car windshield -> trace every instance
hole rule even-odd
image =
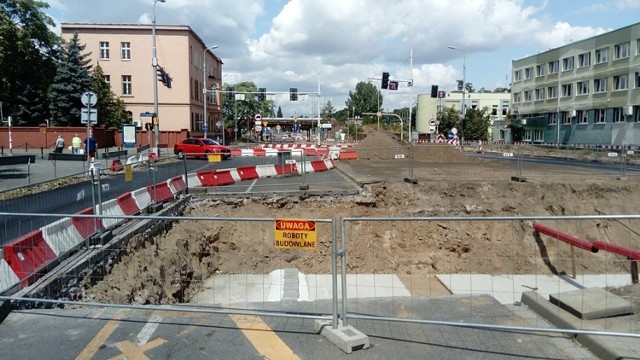
[[[207,145],[220,145],[220,144],[213,140],[209,139],[202,139],[202,142]]]

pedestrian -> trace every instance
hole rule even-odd
[[[95,138],[91,135],[90,134],[89,138],[84,140],[85,153],[89,155],[90,158],[94,158],[95,156],[97,145],[98,147],[97,142]]]
[[[62,136],[63,135],[58,135],[58,137],[56,140],[55,144],[54,153],[62,153],[64,148],[64,140]]]
[[[81,151],[80,150],[82,145],[82,141],[78,134],[74,134],[76,135],[72,138],[72,153],[75,154],[80,154]]]

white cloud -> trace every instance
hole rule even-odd
[[[456,79],[461,78],[461,52],[446,49],[450,44],[465,50],[467,59],[474,61],[468,80],[476,87],[494,88],[496,83],[503,86],[507,64],[513,59],[589,37],[620,26],[610,15],[624,15],[640,5],[638,0],[616,0],[615,6],[610,6],[606,17],[591,14],[586,10],[601,3],[595,0],[588,0],[569,6],[567,2],[536,0],[322,0],[260,0],[168,0],[156,4],[157,24],[187,24],[209,45],[218,43],[221,47],[214,52],[224,60],[223,76],[226,83],[250,81],[274,91],[286,91],[291,87],[315,91],[319,72],[323,95],[340,110],[349,91],[354,89],[357,82],[380,76],[382,71],[389,71],[395,79],[409,79],[409,52],[413,50],[413,94],[429,92],[431,84],[438,84],[445,90],[454,88]],[[51,0],[57,21],[109,23],[150,23],[153,0],[111,0],[107,2],[92,2],[89,8],[85,0]],[[385,107],[408,106],[408,88],[402,83],[399,90],[385,97]],[[309,109],[309,104],[293,104],[283,101],[282,106],[294,110]],[[627,9],[620,13],[615,9]]]

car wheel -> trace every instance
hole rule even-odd
[[[178,159],[183,159],[185,156],[184,152],[181,150],[179,151],[178,151],[177,155]]]

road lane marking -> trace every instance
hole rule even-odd
[[[112,319],[103,327],[76,358],[76,360],[88,360],[92,358],[102,346],[105,341],[109,338],[119,325],[121,319],[125,318],[129,311],[125,309],[120,311],[116,313]]]
[[[137,336],[136,341],[136,345],[143,345],[147,343],[159,325],[163,318],[162,316],[156,314],[152,314],[152,315],[148,321],[142,329]]]
[[[122,354],[116,356],[109,359],[110,360],[120,360],[124,359],[129,360],[150,360],[144,353],[146,351],[152,349],[161,345],[167,342],[167,340],[161,338],[157,338],[152,341],[140,346],[132,343],[128,340],[116,343],[115,346],[120,350]]]
[[[260,317],[244,315],[230,315],[231,318],[258,352],[266,359],[300,360],[300,358],[287,346]]]
[[[245,192],[246,193],[250,193],[258,180],[259,179],[254,179]]]

